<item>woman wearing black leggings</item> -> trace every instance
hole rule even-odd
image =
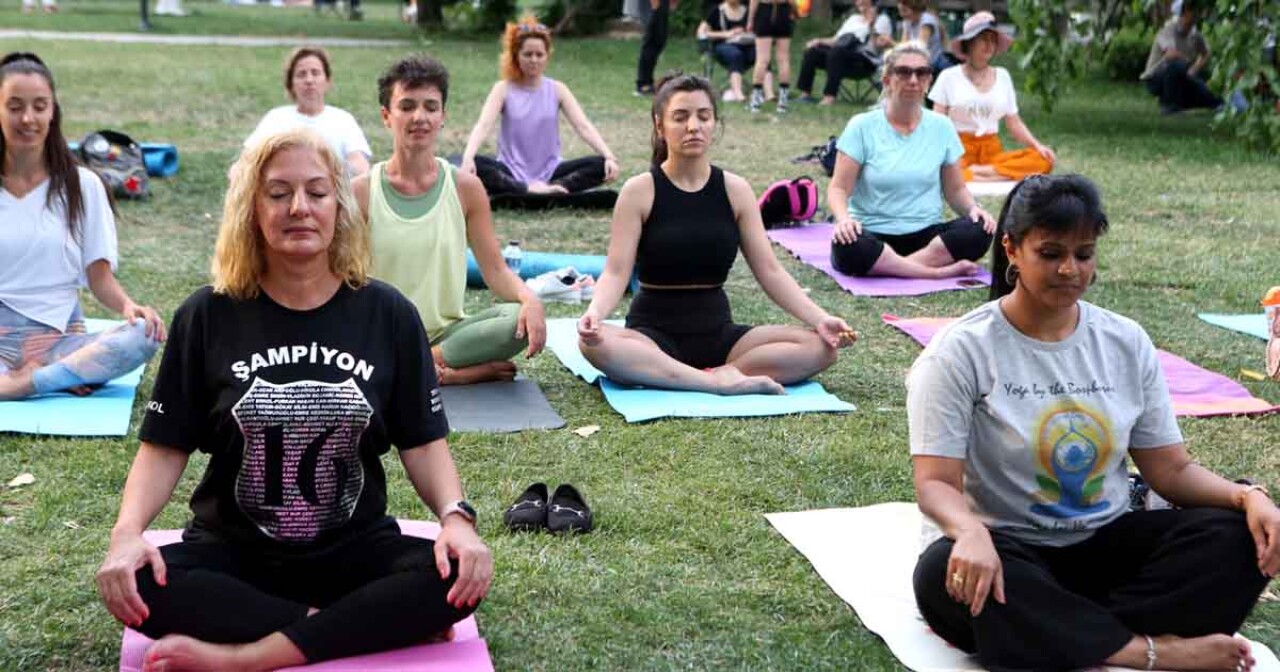
[[[274,135],[247,150],[234,167],[215,255],[213,287],[200,289],[178,309],[140,434],[141,445],[128,477],[106,560],[97,574],[99,593],[115,618],[159,641],[146,653],[146,669],[272,669],[402,647],[446,635],[453,624],[469,615],[487,592],[492,572],[491,554],[478,537],[445,438],[448,432],[426,333],[412,303],[390,286],[367,278],[369,243],[339,157],[312,131],[296,130]],[[417,493],[443,524],[435,542],[403,535],[386,512],[386,479],[379,457],[394,445]],[[141,535],[172,495],[193,451],[209,453],[208,467],[190,502],[194,516],[180,543],[156,549]]]

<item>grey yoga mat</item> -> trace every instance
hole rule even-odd
[[[443,386],[442,391],[445,410],[451,430],[462,432],[479,432],[502,433],[534,429],[554,429],[566,426],[566,421],[555,412],[536,383],[526,378],[519,377],[513,381]]]

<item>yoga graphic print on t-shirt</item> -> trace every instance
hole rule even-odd
[[[1102,498],[1113,445],[1107,417],[1074,400],[1066,400],[1046,410],[1037,424],[1033,448],[1036,454],[1036,481],[1041,489],[1036,495],[1042,501],[1031,506],[1032,513],[1062,519],[1106,511],[1111,503]]]
[[[256,377],[248,390],[231,410],[242,434],[245,447],[235,487],[235,499],[246,516],[266,534],[277,541],[299,543],[312,541],[324,532],[341,527],[351,519],[365,481],[359,450],[361,438],[374,410],[353,378],[337,384],[305,380],[277,385]]]

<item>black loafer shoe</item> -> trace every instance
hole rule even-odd
[[[567,484],[559,485],[550,501],[550,505],[548,509],[546,524],[549,532],[574,532],[587,533],[592,530],[592,514],[584,499],[574,486]]]
[[[513,531],[534,531],[547,527],[548,521],[547,511],[548,488],[545,483],[538,482],[529,486],[503,514],[503,521],[506,527]]]

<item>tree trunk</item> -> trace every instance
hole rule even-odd
[[[418,13],[417,14],[417,25],[423,29],[433,29],[443,27],[443,20],[442,5],[440,0],[417,0]]]

